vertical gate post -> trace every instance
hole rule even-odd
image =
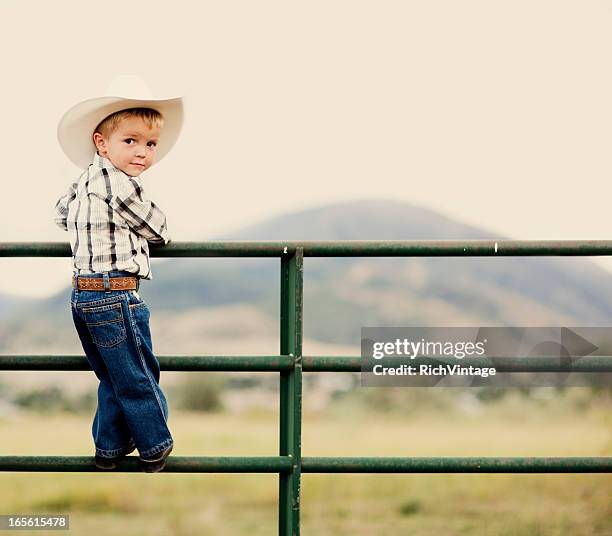
[[[293,356],[295,365],[291,370],[280,371],[280,434],[279,455],[284,456],[291,456],[293,460],[292,472],[279,474],[279,536],[298,536],[300,532],[301,445],[302,389],[302,327],[303,305],[303,248],[298,247],[281,255],[280,354]]]

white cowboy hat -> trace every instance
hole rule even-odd
[[[85,100],[70,108],[60,119],[57,129],[57,135],[60,146],[69,159],[81,168],[86,168],[91,162],[96,151],[96,147],[93,141],[94,130],[102,120],[114,113],[128,108],[143,107],[152,108],[160,112],[164,118],[164,124],[160,138],[156,148],[155,162],[159,162],[168,152],[175,143],[179,135],[183,121],[183,102],[181,97],[162,99],[153,97],[148,87],[140,77],[133,75],[120,75],[114,79],[108,87],[104,96]]]

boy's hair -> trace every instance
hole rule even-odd
[[[159,112],[151,108],[129,108],[114,113],[108,116],[99,123],[92,134],[98,132],[107,139],[116,129],[121,121],[130,118],[137,117],[143,120],[149,128],[156,126],[161,129],[164,123],[164,116]]]

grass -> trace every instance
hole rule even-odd
[[[542,535],[601,536],[612,534],[611,475],[590,474],[562,475],[493,475],[307,474],[302,475],[301,522],[303,535],[376,535],[380,534],[537,536]],[[134,535],[271,535],[277,533],[278,476],[266,474],[186,474],[0,473],[0,513],[70,513],[71,534]],[[567,399],[538,406],[512,397],[477,414],[439,411],[406,411],[404,416],[351,411],[351,403],[340,403],[327,412],[309,412],[306,403],[302,436],[302,455],[306,456],[612,456],[612,422],[609,407],[580,407]],[[278,448],[278,414],[259,411],[245,415],[207,414],[171,410],[169,424],[175,439],[174,455],[275,455]],[[10,420],[0,420],[1,455],[93,455],[89,418],[70,414],[26,415]]]

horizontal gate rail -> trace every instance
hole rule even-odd
[[[282,257],[299,248],[303,249],[303,257],[342,257],[365,256],[381,257],[396,256],[402,257],[465,256],[585,256],[612,255],[612,241],[605,240],[434,240],[347,240],[341,241],[246,241],[172,242],[164,246],[150,246],[151,257],[175,258],[180,257]],[[62,242],[0,242],[0,257],[71,257],[70,245]]]
[[[556,372],[587,373],[612,372],[612,356],[584,356],[569,364],[563,364],[559,358],[530,356],[529,358],[513,357],[492,358],[483,362],[483,358],[463,358],[460,363],[436,356],[436,362],[457,364],[461,368],[488,368],[495,365],[497,372]],[[162,370],[173,371],[232,371],[269,372],[290,370],[294,368],[294,361],[292,357],[279,355],[261,356],[217,356],[157,355]],[[85,356],[73,355],[32,355],[6,354],[0,356],[0,370],[15,370],[78,371],[91,370]],[[362,357],[349,356],[302,356],[302,368],[304,372],[361,372]],[[414,366],[430,364],[431,360],[418,357],[410,361]]]
[[[344,241],[241,241],[173,242],[164,246],[150,245],[150,256],[164,258],[231,257],[280,257],[280,355],[246,356],[157,355],[162,371],[221,371],[278,372],[280,381],[279,456],[255,457],[201,457],[171,456],[164,472],[187,473],[276,473],[279,478],[278,532],[282,536],[300,535],[301,473],[612,473],[612,457],[305,457],[301,455],[302,395],[302,372],[361,372],[362,356],[302,356],[303,274],[303,257],[422,257],[529,256],[589,256],[612,255],[612,240],[383,240],[379,241],[349,240]],[[591,373],[612,372],[612,356],[591,356],[572,359],[569,364],[557,357],[528,357],[465,358],[458,363],[460,367],[495,367],[498,372],[568,372]],[[61,472],[98,472],[91,456],[0,456],[0,471]],[[68,371],[91,370],[83,355],[11,355],[0,355],[0,370],[27,370]],[[0,242],[0,257],[71,257],[70,244],[63,242]],[[118,463],[118,472],[140,472],[137,456],[129,456]],[[414,365],[429,364],[427,358],[415,358]],[[444,357],[435,360],[444,363]]]
[[[612,458],[606,457],[444,457],[416,457],[412,458],[392,457],[345,457],[341,458],[327,457],[302,457],[302,472],[321,473],[593,473],[612,473]]]
[[[228,371],[271,372],[294,369],[294,361],[292,357],[279,355],[273,356],[214,356],[158,355],[157,358],[162,370],[175,371]],[[72,371],[91,370],[86,358],[81,355],[31,355],[5,354],[0,356],[0,370],[45,370]]]
[[[612,458],[600,457],[306,457],[302,456],[301,461],[301,473],[608,473],[612,472]],[[197,457],[173,456],[168,459],[164,472],[187,473],[291,473],[293,469],[292,455],[264,457]],[[93,457],[81,456],[0,456],[0,471],[41,472],[101,472],[93,465]],[[140,472],[136,456],[128,456],[118,464],[118,472]]]
[[[249,473],[291,473],[293,461],[290,456],[248,457],[197,457],[173,456],[168,459],[164,472],[193,473],[222,473],[226,472]],[[100,472],[95,466],[93,457],[83,456],[0,456],[0,471],[43,472]],[[128,456],[118,462],[118,472],[142,472],[136,456]]]

